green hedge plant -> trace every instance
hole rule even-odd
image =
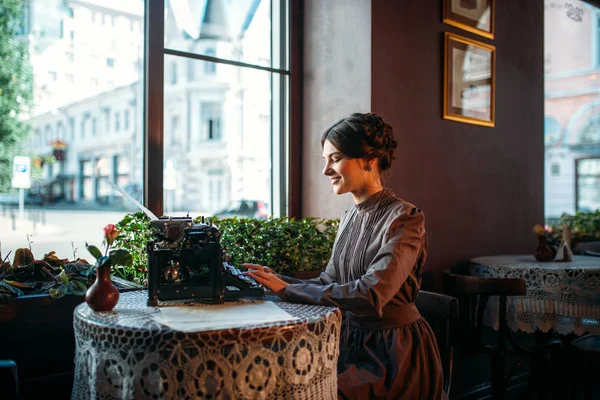
[[[299,271],[323,271],[329,259],[339,224],[339,220],[311,218],[294,219],[285,217],[263,220],[233,217],[214,221],[222,233],[221,244],[230,259],[231,264],[238,267],[245,263],[256,263],[267,266],[280,273],[289,275]]]
[[[571,231],[571,245],[574,249],[578,243],[600,241],[600,208],[595,211],[589,212],[577,212],[574,214],[563,213],[558,221],[554,222],[551,227],[552,231],[551,239],[554,244],[559,244],[562,236],[563,224],[569,227]]]
[[[215,217],[212,221],[222,233],[221,243],[229,263],[239,268],[244,263],[257,263],[268,266],[280,273],[290,275],[300,271],[323,271],[329,259],[339,224],[339,219],[302,218],[298,219],[284,217],[262,220],[236,217],[220,219]],[[129,250],[133,258],[132,266],[115,269],[115,273],[126,279],[147,285],[147,262],[146,243],[153,238],[150,221],[144,213],[139,212],[127,215],[115,225],[121,234],[115,241],[115,246]],[[198,218],[193,222],[199,222]]]

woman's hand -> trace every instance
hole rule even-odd
[[[262,266],[257,264],[247,263],[243,263],[242,266],[253,271],[248,271],[250,272],[261,271],[267,273],[275,274],[275,272],[270,268],[266,266]]]
[[[257,283],[261,284],[274,293],[276,293],[283,289],[289,285],[288,283],[280,279],[273,271],[273,270],[267,267],[255,264],[244,264],[242,265],[250,270],[250,271],[243,273],[248,275],[254,279]]]

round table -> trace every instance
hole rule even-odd
[[[123,292],[117,305],[111,312],[94,312],[84,302],[74,310],[74,327],[76,343],[75,370],[72,399],[120,399],[129,398],[144,399],[183,398],[278,399],[286,398],[317,399],[337,399],[337,364],[341,318],[341,313],[337,308],[282,302],[273,297],[262,300],[246,299],[219,306],[191,304],[179,301],[162,302],[158,307],[147,307],[147,291]],[[234,319],[235,312],[246,313],[242,307],[259,307],[256,316],[239,314]],[[189,318],[190,323],[178,324],[177,318]],[[204,318],[205,328],[193,324]]]
[[[563,335],[574,333],[579,336],[587,332],[596,334],[600,333],[600,258],[589,256],[573,256],[572,262],[537,262],[533,255],[496,255],[471,258],[471,274],[480,277],[505,278],[520,278],[526,280],[527,296],[508,297],[507,323],[511,329],[532,333],[538,330],[545,332],[552,330]],[[484,323],[497,329],[498,322],[497,301],[489,301],[485,316]]]

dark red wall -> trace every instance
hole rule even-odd
[[[437,278],[442,270],[476,256],[503,253],[533,253],[538,241],[530,230],[535,223],[543,223],[544,175],[543,119],[544,115],[543,54],[543,1],[496,0],[495,39],[489,40],[442,23],[442,0],[374,0],[372,6],[372,110],[380,114],[394,126],[399,145],[388,184],[402,197],[418,206],[425,212],[429,237],[429,254],[426,270],[435,272]],[[496,46],[496,126],[492,128],[442,120],[443,44],[444,32],[452,32]]]

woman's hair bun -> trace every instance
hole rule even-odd
[[[398,142],[395,140],[392,126],[384,121],[382,117],[374,113],[355,113],[339,121],[324,132],[321,142],[322,146],[327,139],[340,151],[347,156],[353,158],[364,158],[368,160],[378,158],[379,171],[384,171],[390,168],[391,164],[394,159],[393,155],[394,149],[398,147]]]

